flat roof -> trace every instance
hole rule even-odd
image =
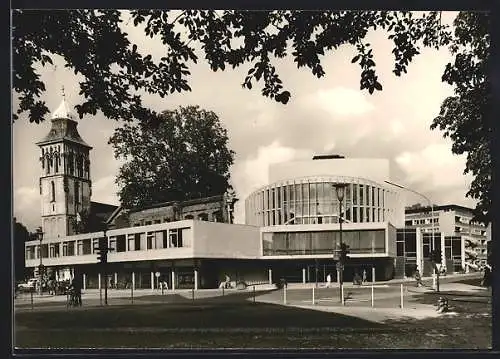
[[[452,204],[447,205],[433,206],[434,211],[443,210],[463,210],[468,212],[472,212],[473,210],[474,209],[468,207]],[[425,206],[423,207],[413,208],[409,208],[405,209],[405,214],[419,213],[424,212],[430,212],[433,208],[429,206]]]

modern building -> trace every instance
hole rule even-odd
[[[262,259],[271,263],[278,277],[284,277],[290,281],[323,281],[329,272],[335,277],[341,241],[350,247],[350,260],[345,269],[346,281],[357,271],[367,270],[371,277],[371,267],[376,267],[376,278],[381,279],[391,279],[394,274],[394,259],[396,255],[396,228],[404,225],[404,207],[398,189],[385,183],[390,180],[389,161],[384,159],[346,159],[340,156],[317,156],[312,160],[283,163],[272,165],[269,169],[269,184],[253,192],[245,201],[246,224],[260,226],[260,239],[262,243]],[[347,184],[341,210],[335,187],[337,183]],[[340,236],[340,222],[342,223],[342,240]]]
[[[460,252],[460,263],[461,267],[468,271],[469,269],[476,270],[481,268],[486,264],[487,256],[487,227],[480,223],[473,221],[473,209],[467,207],[452,204],[448,205],[436,206],[433,207],[416,205],[405,210],[405,229],[412,229],[420,228],[422,232],[426,234],[434,232],[439,233],[442,238],[441,245],[446,248],[450,246],[455,249],[451,255],[454,259],[454,266],[458,266],[458,257]],[[460,243],[462,250],[458,251],[458,243]],[[455,243],[448,246],[447,243]],[[442,252],[443,258],[446,252]]]
[[[425,272],[427,253],[431,248],[428,229],[419,214],[408,211],[406,220],[417,220],[412,227],[405,227],[404,194],[401,187],[391,183],[389,160],[383,159],[349,159],[336,155],[315,156],[312,160],[275,164],[270,167],[268,184],[257,189],[245,199],[245,224],[232,224],[233,208],[237,199],[229,194],[180,202],[163,203],[141,208],[126,209],[90,201],[92,190],[89,155],[91,148],[78,134],[77,126],[64,99],[52,116],[52,127],[48,135],[37,144],[41,149],[41,163],[40,192],[42,204],[42,238],[26,243],[26,266],[35,272],[41,263],[47,269],[46,273],[59,279],[82,276],[85,288],[98,288],[103,282],[102,269],[97,260],[97,246],[100,239],[106,238],[111,251],[108,255],[107,280],[114,287],[156,288],[160,279],[167,281],[169,288],[214,288],[228,275],[232,280],[243,280],[248,283],[274,283],[283,278],[290,282],[324,282],[329,273],[336,279],[341,243],[349,245],[349,259],[344,268],[344,280],[350,280],[355,272],[366,271],[370,281],[373,268],[378,281],[412,274],[416,266]],[[447,249],[444,255],[452,268],[458,255],[463,263],[465,238],[460,237],[460,250],[454,234],[447,234],[444,220],[437,223],[435,244]],[[89,217],[95,220],[81,231],[82,216]]]

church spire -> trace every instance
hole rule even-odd
[[[69,119],[73,119],[74,118],[72,114],[66,101],[64,89],[64,86],[62,86],[62,100],[58,108],[54,111],[52,115],[52,119],[63,118]]]

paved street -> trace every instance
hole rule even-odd
[[[80,308],[67,308],[64,301],[45,299],[44,303],[37,303],[32,311],[30,304],[16,303],[16,345],[22,347],[154,347],[173,348],[196,347],[303,347],[326,348],[330,347],[369,348],[405,348],[488,347],[490,343],[491,323],[491,291],[472,285],[479,283],[477,279],[451,280],[443,284],[441,294],[434,293],[426,288],[409,287],[404,298],[404,310],[399,307],[399,285],[395,283],[375,286],[375,309],[366,299],[371,293],[371,287],[354,288],[346,285],[347,302],[345,306],[340,305],[337,288],[317,288],[317,302],[312,306],[312,289],[291,285],[287,290],[287,305],[283,303],[284,290],[263,290],[229,291],[208,290],[195,292],[194,301],[192,291],[186,290],[163,295],[149,291],[138,291],[133,303],[120,292],[111,293],[108,307],[99,306],[98,292],[87,292],[84,296],[84,306]],[[440,294],[450,298],[451,311],[450,315],[438,315],[435,305]]]

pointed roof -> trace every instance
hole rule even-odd
[[[40,141],[36,143],[39,146],[55,142],[68,141],[82,145],[90,149],[92,148],[83,140],[78,132],[77,127],[78,123],[73,120],[74,117],[70,110],[70,106],[67,104],[63,91],[63,98],[59,106],[52,114],[52,126],[48,134]]]
[[[52,119],[64,118],[65,119],[74,119],[73,115],[70,110],[65,98],[64,94],[63,93],[63,98],[59,106],[52,114]]]

